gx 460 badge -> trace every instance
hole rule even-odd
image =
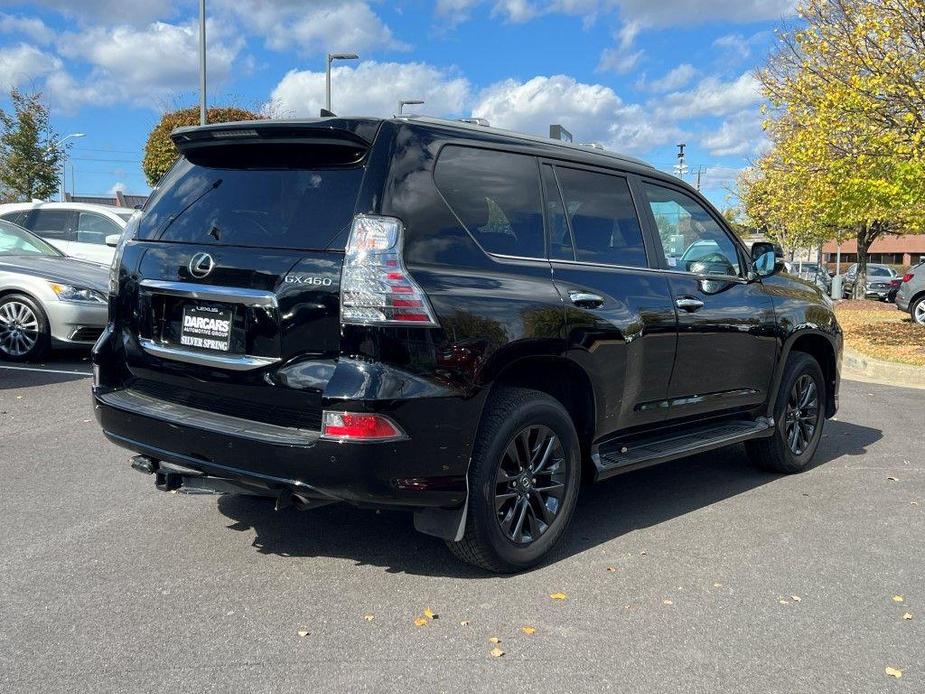
[[[296,275],[286,275],[284,278],[284,282],[288,284],[297,284],[319,286],[331,286],[333,282],[331,278],[327,277]]]

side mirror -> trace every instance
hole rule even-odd
[[[780,266],[777,261],[777,256],[772,250],[764,253],[754,260],[753,267],[756,274],[760,277],[767,277],[776,273]]]
[[[121,235],[119,234],[110,234],[105,237],[105,244],[110,247],[115,247],[118,245]]]

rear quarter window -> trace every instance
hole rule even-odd
[[[545,243],[537,161],[531,156],[459,146],[447,146],[441,152],[435,168],[435,180],[438,189],[459,220],[486,252],[494,254],[536,258],[545,258]]]

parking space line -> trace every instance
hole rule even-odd
[[[31,367],[10,366],[6,365],[0,365],[0,369],[24,371],[44,373],[71,375],[79,375],[87,377],[91,376],[92,372],[46,369]]]

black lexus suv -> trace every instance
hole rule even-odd
[[[780,273],[782,259],[770,243],[747,249],[712,206],[692,188],[642,162],[593,148],[445,120],[422,118],[331,118],[315,120],[226,123],[176,130],[171,137],[182,155],[131,222],[117,249],[111,278],[109,324],[93,351],[95,413],[108,439],[135,452],[131,466],[153,476],[159,490],[250,494],[275,497],[277,507],[309,508],[332,502],[413,510],[416,529],[443,538],[459,558],[492,571],[511,572],[535,566],[565,532],[578,498],[580,484],[743,441],[751,459],[778,472],[799,472],[811,464],[826,419],[836,413],[842,336],[829,300],[812,284]]]

